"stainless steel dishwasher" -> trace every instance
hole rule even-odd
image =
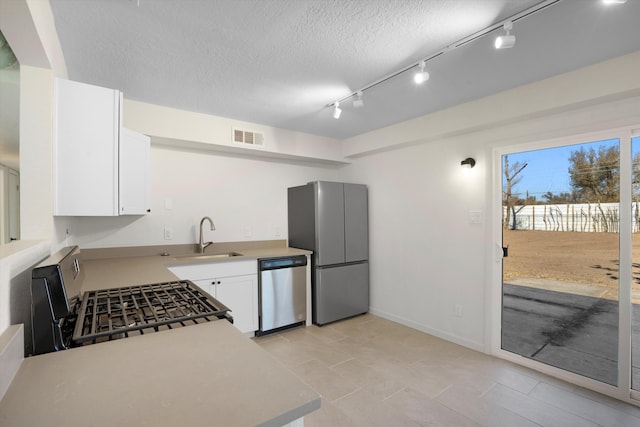
[[[285,328],[302,324],[306,321],[306,276],[307,256],[299,256],[264,259],[259,260],[260,275],[259,280],[259,330],[256,335],[260,335]]]

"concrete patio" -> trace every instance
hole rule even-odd
[[[502,348],[511,352],[600,381],[613,385],[617,385],[618,317],[618,303],[615,301],[570,293],[555,291],[505,283],[503,287]],[[640,390],[640,305],[634,304],[632,310],[632,382],[636,390]]]

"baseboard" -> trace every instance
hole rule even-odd
[[[370,313],[378,316],[401,324],[414,329],[418,330],[443,339],[483,353],[485,352],[485,348],[484,343],[480,343],[475,341],[439,330],[428,327],[424,325],[394,314],[389,313],[372,307],[370,307]]]
[[[12,381],[19,369],[24,358],[24,339],[23,324],[9,326],[0,336],[0,401],[8,389]]]

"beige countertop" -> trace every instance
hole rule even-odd
[[[194,245],[183,245],[125,248],[93,249],[81,249],[82,257],[82,268],[84,273],[82,291],[174,281],[179,279],[167,269],[173,266],[253,260],[265,258],[299,255],[310,255],[311,251],[287,247],[283,241],[218,243],[207,248],[204,254],[194,253]],[[242,255],[225,258],[218,258],[214,255],[227,252],[236,252]]]
[[[234,426],[281,426],[304,416],[321,407],[321,397],[250,339],[225,320],[211,322],[25,358],[0,404],[0,426],[112,426],[116,425],[181,426],[222,425]],[[287,247],[279,242],[213,244],[204,254],[234,251],[243,255],[226,258],[190,258],[183,255],[193,252],[193,245],[131,248],[81,249],[82,257],[83,291],[178,280],[167,268],[171,266],[246,260],[293,255],[308,255],[312,252]]]
[[[221,320],[212,322],[42,355],[25,359],[0,404],[0,426],[34,426],[184,426],[222,425],[229,426],[280,426],[300,418],[320,407],[321,397],[256,344],[236,330],[230,323]]]

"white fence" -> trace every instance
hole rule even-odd
[[[508,228],[513,228],[514,214],[515,210],[515,229],[525,230],[588,232],[619,232],[619,203],[587,203],[585,204],[559,204],[537,205],[515,206],[508,216],[509,220]],[[639,202],[632,202],[632,229],[634,233],[640,231],[640,206]],[[507,207],[503,205],[503,223],[507,222]]]

